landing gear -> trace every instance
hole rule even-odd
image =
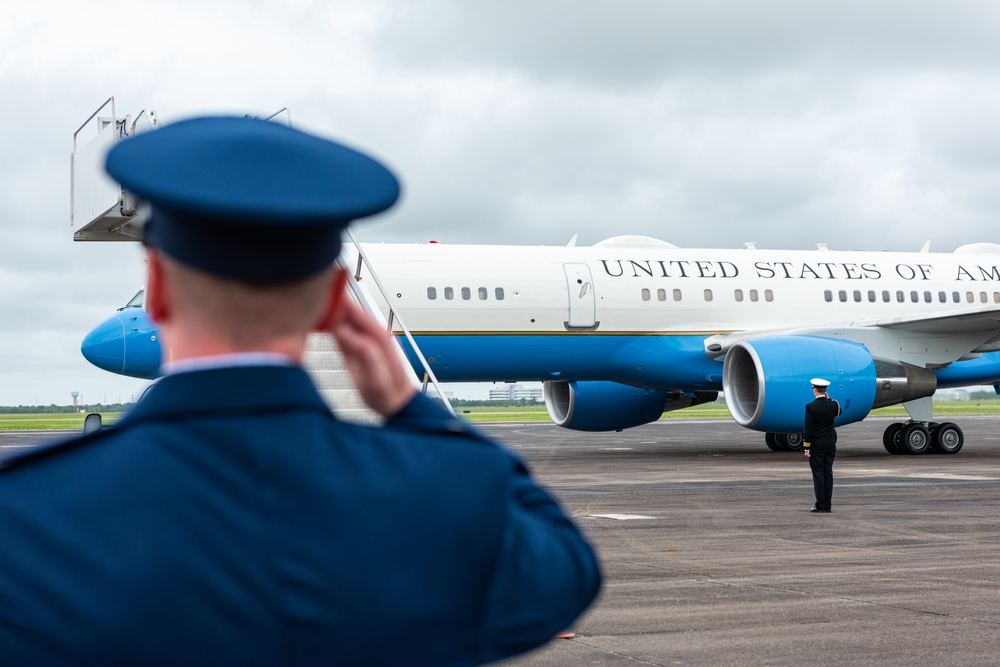
[[[884,447],[890,454],[899,455],[906,453],[905,449],[899,441],[899,435],[904,425],[900,423],[893,423],[883,432],[883,443]]]
[[[890,454],[922,454],[932,449],[937,452],[947,454],[955,454],[961,449],[964,443],[964,436],[960,428],[953,423],[915,422],[911,421],[904,423],[893,423],[886,428],[883,435],[883,445]]]
[[[963,433],[959,427],[952,423],[941,423],[932,433],[932,445],[939,453],[946,454],[954,454],[961,450],[964,443],[964,437]]]
[[[805,445],[802,433],[779,433],[767,432],[765,435],[765,442],[769,449],[773,451],[801,451]]]

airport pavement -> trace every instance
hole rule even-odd
[[[556,641],[507,665],[982,665],[1000,663],[1000,423],[996,417],[956,419],[966,432],[966,446],[958,455],[889,456],[881,446],[881,433],[890,420],[871,420],[840,429],[832,514],[809,513],[813,500],[809,467],[801,453],[772,453],[764,447],[761,436],[724,421],[697,423],[659,423],[615,434],[574,434],[549,426],[499,426],[488,429],[524,453],[536,473],[576,515],[601,554],[606,580],[600,600],[572,629],[576,638]]]
[[[966,446],[958,455],[889,456],[881,446],[881,432],[890,421],[878,418],[840,429],[833,514],[808,513],[813,500],[808,464],[801,453],[771,453],[760,436],[726,421],[662,422],[619,433],[574,433],[549,425],[492,425],[483,428],[523,454],[536,474],[578,519],[599,551],[606,580],[600,599],[572,629],[575,638],[555,640],[536,652],[505,662],[504,666],[605,665],[982,665],[1000,663],[1000,420],[996,417],[964,417],[955,420],[966,432]],[[0,434],[0,457],[31,444],[38,435]]]

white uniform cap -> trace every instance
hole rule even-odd
[[[831,384],[830,381],[824,379],[818,378],[814,378],[810,380],[810,384],[815,387],[826,388]]]

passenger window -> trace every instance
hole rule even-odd
[[[960,303],[961,301],[961,296],[959,292],[955,290],[952,294],[952,296],[954,303]]]
[[[942,303],[946,303],[947,301],[947,296],[946,292],[942,291],[940,291],[938,297],[939,295],[939,302]]]
[[[651,297],[651,295],[649,289],[645,288],[644,287],[641,291],[641,296],[643,301],[650,301]]]
[[[705,301],[710,302],[713,300],[713,294],[711,289],[705,289],[704,292],[704,297]]]
[[[853,297],[855,302],[861,302],[862,300],[862,292],[859,290],[854,290],[853,293]]]
[[[504,298],[504,289],[501,287],[497,287],[495,290],[495,295],[497,300],[503,300]]]
[[[929,291],[924,291],[924,302],[927,303],[931,303],[932,301],[932,293]]]
[[[980,295],[980,299],[981,303],[987,303],[988,301],[988,297],[986,292],[981,292]]]
[[[436,300],[437,296],[437,291],[435,287],[427,287],[427,296],[429,300]]]
[[[1000,292],[995,292],[994,295],[994,303],[1000,303]]]
[[[464,300],[470,300],[471,298],[471,289],[467,287],[463,287],[461,290],[462,298]]]
[[[840,302],[847,302],[848,299],[846,290],[839,290],[838,295]]]
[[[658,289],[657,292],[657,299],[662,302],[666,300],[666,291],[663,289]]]
[[[757,290],[752,288],[749,292],[750,301],[753,302],[757,302],[759,299],[759,295]]]
[[[886,303],[890,302],[891,300],[891,296],[889,291],[887,290],[883,290],[882,293],[882,301]]]
[[[454,291],[452,287],[444,287],[444,298],[447,300],[453,300],[454,296]]]
[[[680,289],[674,289],[673,292],[673,300],[676,301],[681,301],[682,299],[682,293]]]
[[[911,291],[910,294],[911,302],[916,303],[919,301],[919,295],[917,291]]]
[[[905,295],[903,291],[900,290],[896,292],[896,298],[897,302],[901,303],[905,302]]]
[[[742,302],[744,297],[743,296],[743,291],[740,289],[736,289],[734,293],[735,299],[738,302]]]
[[[481,288],[478,288],[478,295],[480,300],[487,300],[488,298],[488,292],[487,288],[483,287],[479,287]]]
[[[975,299],[974,298],[974,294],[971,292],[967,292],[966,295],[966,299],[967,303],[974,303]]]
[[[774,297],[773,292],[771,289],[766,289],[765,292],[765,300],[768,302],[773,302]]]
[[[869,290],[867,294],[868,300],[868,301],[872,303],[876,302],[877,298],[876,292],[873,290]]]
[[[825,290],[824,293],[824,298],[826,302],[832,302],[833,300],[833,295],[831,290]]]

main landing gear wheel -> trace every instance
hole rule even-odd
[[[961,450],[964,443],[964,435],[959,427],[955,424],[946,422],[939,425],[932,432],[932,445],[937,452],[945,454],[954,454]]]
[[[955,424],[947,422],[939,424],[932,422],[908,422],[890,424],[885,430],[883,436],[883,445],[890,454],[921,454],[930,451],[947,454],[954,454],[961,450],[964,443],[964,436],[961,429]]]
[[[784,451],[782,447],[778,444],[776,436],[778,435],[772,432],[767,432],[765,435],[765,443],[771,451]]]
[[[901,443],[908,453],[913,454],[921,454],[927,451],[930,446],[930,431],[920,423],[913,423],[903,428],[899,437]]]
[[[804,439],[802,433],[789,433],[779,435],[779,441],[781,441],[781,435],[784,435],[784,445],[787,451],[802,451],[804,448]]]
[[[767,432],[765,435],[765,442],[769,449],[773,451],[802,451],[804,444],[803,434],[799,433],[781,433]]]
[[[900,441],[900,434],[903,428],[903,424],[899,423],[893,423],[884,431],[883,438],[883,445],[887,452],[894,455],[901,455],[907,453]]]

